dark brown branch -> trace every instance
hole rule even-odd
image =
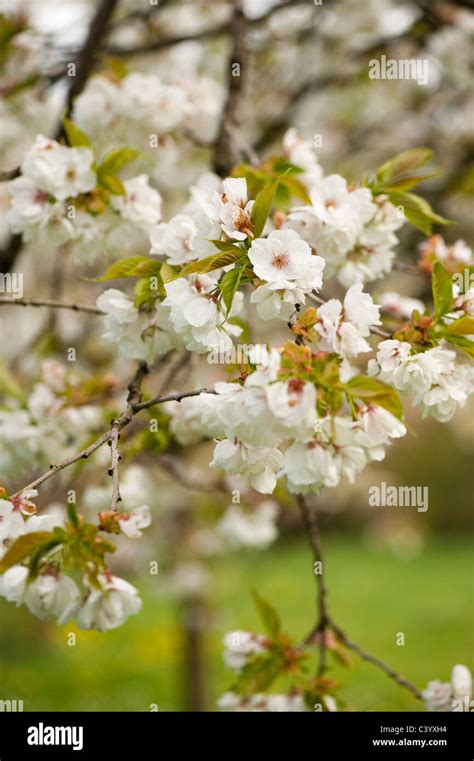
[[[245,34],[247,22],[241,6],[241,0],[234,0],[233,13],[231,24],[231,48],[227,66],[227,84],[228,88],[227,97],[222,112],[215,146],[214,161],[214,171],[221,176],[226,176],[237,159],[237,154],[231,132],[232,127],[238,125],[238,117],[240,98],[243,87],[243,78],[246,66]]]
[[[160,52],[183,42],[194,41],[205,41],[221,35],[232,33],[232,29],[233,19],[232,21],[223,23],[216,27],[202,30],[198,32],[192,32],[163,39],[152,40],[129,48],[118,45],[111,44],[106,49],[107,53],[112,56],[119,57],[140,55],[152,52]],[[271,8],[262,16],[252,20],[252,25],[259,25],[264,23],[278,11],[295,6],[307,4],[308,0],[285,0],[280,4]],[[133,20],[133,19],[140,18],[147,21],[152,13],[148,12],[139,11],[130,13],[126,18]],[[125,23],[126,19],[120,19],[116,26],[121,26]],[[158,7],[153,10],[157,11]]]
[[[14,179],[19,176],[20,172],[20,167],[16,167],[16,168],[9,170],[0,170],[0,182],[10,181],[10,180]]]
[[[72,110],[74,100],[83,90],[96,62],[96,56],[107,29],[108,24],[118,4],[118,0],[100,0],[96,13],[90,25],[87,37],[83,47],[78,56],[76,62],[76,69],[75,76],[71,78],[72,82],[68,90],[66,104],[66,116],[69,116]],[[62,122],[56,132],[56,140],[64,136],[64,132]]]
[[[100,0],[96,14],[92,20],[86,40],[83,47],[78,56],[76,63],[76,72],[75,77],[71,77],[72,82],[68,90],[66,104],[66,116],[70,115],[72,109],[74,98],[82,92],[95,63],[96,54],[107,28],[108,23],[118,3],[118,0]],[[0,271],[5,273],[11,270],[16,258],[22,247],[22,235],[14,234],[10,238],[6,248],[0,251]],[[64,137],[62,119],[55,132],[55,140]],[[13,170],[15,177],[19,173],[18,169]]]
[[[122,57],[139,55],[166,50],[174,46],[185,42],[196,41],[204,41],[229,32],[230,27],[228,23],[198,32],[193,32],[172,37],[158,39],[128,48],[117,45],[111,44],[106,48],[106,52],[110,55],[116,57]]]

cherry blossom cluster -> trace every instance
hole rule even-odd
[[[38,134],[32,147],[26,152],[21,165],[21,175],[9,183],[11,206],[8,216],[10,228],[13,233],[21,233],[26,242],[47,235],[46,239],[61,245],[73,241],[75,253],[91,261],[102,248],[117,250],[119,244],[123,248],[123,241],[140,234],[144,234],[161,219],[161,196],[149,183],[148,176],[143,174],[121,182],[112,175],[101,174],[101,167],[97,167],[93,151],[86,145],[70,147]],[[112,166],[105,155],[104,167]]]
[[[452,668],[451,682],[442,682],[438,680],[430,681],[422,693],[425,704],[428,711],[441,712],[468,712],[472,711],[472,676],[470,671],[466,666],[457,664]]]
[[[474,267],[474,255],[471,247],[468,246],[465,241],[461,239],[456,241],[451,245],[447,244],[442,236],[438,234],[432,236],[419,245],[419,266],[421,270],[431,272],[436,261],[440,262],[451,272],[457,272],[470,267]]]
[[[304,701],[303,697],[298,693],[290,695],[274,693],[270,694],[260,693],[255,693],[248,696],[241,696],[232,692],[226,692],[218,699],[218,706],[222,711],[241,712],[304,712],[310,710]],[[326,696],[324,700],[328,701],[331,696]],[[329,710],[336,710],[332,706]]]
[[[439,346],[420,352],[414,352],[409,342],[390,339],[379,343],[376,359],[370,359],[368,370],[369,374],[388,382],[408,397],[414,405],[421,407],[423,417],[430,415],[441,422],[445,422],[451,419],[458,408],[462,408],[470,395],[474,392],[474,368],[470,365],[456,363],[456,351]]]
[[[36,508],[31,499],[38,495],[36,490],[26,490],[9,499],[2,488],[4,498],[0,498],[0,556],[3,572],[0,578],[0,595],[19,606],[23,604],[39,619],[56,619],[59,626],[76,617],[79,628],[103,631],[121,626],[127,618],[141,609],[141,602],[136,588],[123,579],[111,574],[104,562],[105,553],[115,551],[115,545],[98,535],[98,531],[124,534],[130,538],[140,538],[143,529],[150,525],[151,518],[148,506],[140,506],[127,513],[106,512],[100,514],[98,527],[86,523],[72,510],[72,523],[67,523],[62,515],[55,513],[36,516]]]
[[[328,175],[315,184],[310,192],[311,205],[293,208],[289,213],[287,225],[294,229],[325,259],[328,276],[336,273],[341,284],[347,287],[357,282],[368,282],[379,279],[391,271],[398,239],[394,232],[405,224],[404,214],[399,210],[383,195],[373,197],[371,190],[365,187],[355,188],[348,185],[346,180],[340,175]]]
[[[0,470],[14,479],[23,474],[26,467],[42,466],[63,456],[65,452],[74,452],[83,440],[102,428],[104,420],[103,401],[114,387],[114,380],[109,375],[99,379],[84,378],[83,374],[66,368],[63,364],[53,360],[45,360],[41,363],[38,381],[24,398],[20,395],[18,402],[0,410]],[[91,394],[84,397],[84,384],[88,384]]]
[[[145,310],[115,288],[107,291],[97,301],[107,316],[107,336],[118,343],[120,351],[128,357],[153,359],[156,354],[179,347],[200,353],[228,349],[242,329],[231,321],[243,309],[243,293],[237,288],[242,280],[251,287],[249,300],[261,319],[284,319],[301,342],[308,342],[307,353],[295,360],[307,366],[288,371],[286,349],[270,352],[266,366],[251,365],[237,383],[216,383],[214,393],[183,401],[178,418],[186,421],[188,440],[200,435],[217,439],[211,466],[248,478],[253,488],[265,494],[273,492],[278,478],[285,475],[290,491],[297,493],[337,486],[343,476],[351,482],[370,461],[384,459],[386,445],[407,432],[392,405],[378,399],[385,388],[394,387],[441,422],[449,419],[473,391],[473,369],[457,361],[457,353],[445,342],[471,347],[472,322],[466,321],[472,301],[470,294],[457,297],[446,269],[440,272],[445,303],[441,313],[431,317],[420,300],[399,300],[389,293],[382,302],[388,313],[402,322],[394,337],[379,343],[376,359],[369,360],[368,377],[383,383],[378,391],[358,385],[351,359],[372,352],[369,336],[380,329],[380,309],[358,281],[349,286],[342,301],[334,298],[301,311],[321,288],[333,256],[324,241],[345,256],[367,225],[375,222],[392,230],[400,225],[396,209],[383,194],[377,194],[369,187],[349,188],[344,178],[334,175],[322,179],[318,171],[310,206],[302,207],[283,220],[277,214],[262,221],[258,215],[266,190],[252,200],[245,178],[226,178],[222,183],[207,179],[193,189],[187,210],[150,231],[151,253],[167,272],[162,278],[162,294]],[[318,402],[320,376],[310,374],[318,362],[335,366],[333,384],[345,397],[332,407]],[[310,149],[291,134],[291,149],[303,153],[299,160],[304,163]],[[379,171],[377,181],[397,173],[397,158]],[[230,302],[224,298],[224,282],[237,275]],[[347,397],[350,384],[355,383],[353,396]],[[307,242],[316,228],[318,239]],[[418,153],[410,160],[425,161]],[[314,175],[317,167],[305,162]],[[298,231],[290,226],[298,218]]]
[[[316,389],[313,383],[296,377],[287,379],[281,368],[285,355],[274,349],[271,353],[269,364],[254,371],[241,383],[216,383],[214,394],[202,394],[197,398],[182,400],[176,423],[170,424],[178,431],[184,428],[187,442],[206,436],[217,439],[211,467],[222,468],[231,474],[239,474],[249,479],[253,488],[263,493],[273,493],[278,476],[286,476],[289,489],[294,492],[318,491],[322,486],[336,486],[343,476],[352,481],[368,462],[385,458],[385,448],[393,439],[405,435],[406,429],[402,422],[384,408],[376,405],[359,405],[355,421],[349,414],[318,414]]]
[[[298,645],[282,630],[279,613],[255,592],[254,599],[267,634],[262,634],[239,630],[227,632],[223,638],[224,650],[223,658],[226,667],[234,673],[235,680],[230,690],[224,693],[218,700],[218,705],[222,710],[235,712],[248,711],[288,711],[292,712],[317,711],[334,712],[338,710],[338,705],[332,693],[338,686],[334,680],[310,676],[307,662],[310,655],[305,645]],[[275,685],[281,675],[290,680],[286,693],[264,691]],[[331,648],[337,649],[337,644],[328,638]]]
[[[158,145],[150,145],[150,136],[156,136],[159,140],[177,131],[188,130],[190,137],[211,143],[216,131],[224,94],[222,84],[216,80],[190,70],[190,63],[188,59],[185,67],[167,82],[153,73],[133,72],[125,74],[122,78],[116,76],[99,75],[92,78],[82,94],[76,99],[73,115],[75,122],[97,143],[107,139],[107,145],[134,144],[157,149]]]

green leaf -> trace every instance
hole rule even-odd
[[[453,283],[452,276],[441,262],[435,262],[432,274],[432,291],[435,310],[435,315],[439,318],[450,311],[453,303]]]
[[[376,179],[378,183],[384,185],[389,184],[394,180],[408,174],[419,167],[421,167],[432,159],[433,153],[431,149],[420,147],[410,149],[398,154],[379,167],[376,172]]]
[[[79,518],[74,504],[68,501],[67,504],[67,513],[70,521],[72,525],[76,528],[78,528],[79,524]]]
[[[287,174],[294,175],[303,174],[305,170],[301,166],[293,164],[285,159],[286,158],[276,157],[273,164],[273,170],[277,175],[283,174]]]
[[[448,220],[435,213],[430,205],[426,200],[415,194],[407,192],[397,192],[395,193],[389,193],[389,199],[392,204],[396,206],[402,206],[404,211],[405,216],[410,223],[426,235],[432,234],[432,227],[433,223],[445,225],[453,224],[453,220]]]
[[[231,243],[228,241],[219,240],[215,240],[209,239],[210,244],[211,243],[221,252],[233,251],[242,254],[246,252],[241,248],[235,244]]]
[[[262,189],[258,194],[252,209],[251,216],[254,228],[254,237],[258,238],[262,235],[271,207],[273,203],[278,186],[279,180],[276,181]]]
[[[140,277],[148,275],[159,275],[162,268],[162,262],[146,257],[131,257],[114,262],[103,275],[93,280],[99,282],[114,279],[136,277]]]
[[[153,306],[157,299],[162,300],[165,298],[166,294],[160,272],[155,275],[139,279],[135,286],[134,292],[135,294],[134,305],[138,308],[144,305],[151,307]]]
[[[234,297],[242,278],[243,271],[243,267],[236,267],[225,273],[219,284],[220,291],[228,313],[230,313]]]
[[[394,180],[388,185],[383,185],[383,192],[388,194],[410,190],[423,181],[440,175],[439,171],[427,173],[414,176],[396,179]]]
[[[469,316],[464,316],[451,323],[446,329],[446,335],[458,335],[462,336],[469,335],[474,335],[474,318]]]
[[[117,176],[107,175],[101,174],[98,178],[98,184],[102,187],[107,190],[113,195],[125,195],[125,188],[121,180]]]
[[[9,568],[21,562],[31,555],[46,541],[51,538],[51,532],[39,531],[29,533],[18,537],[14,543],[9,548],[0,562],[0,573],[4,573]]]
[[[40,568],[40,561],[45,554],[58,545],[63,544],[67,538],[66,532],[58,526],[53,532],[49,534],[47,539],[39,544],[31,554],[30,559],[30,566],[29,581],[30,581],[38,576]]]
[[[352,377],[343,387],[346,392],[352,396],[362,400],[367,403],[374,403],[382,407],[398,418],[402,420],[404,411],[402,401],[396,389],[379,379],[363,375]]]
[[[63,120],[63,125],[69,147],[84,147],[91,148],[92,146],[89,137],[81,130],[69,119],[66,116]]]
[[[281,621],[278,613],[272,605],[261,597],[255,589],[252,592],[254,602],[266,632],[273,638],[277,637],[281,630]]]
[[[163,283],[168,283],[175,279],[179,275],[179,271],[175,267],[164,262],[162,262],[161,265],[160,273]]]
[[[273,655],[271,656],[263,656],[255,658],[246,664],[239,675],[237,682],[233,685],[232,690],[238,694],[247,695],[258,693],[266,690],[279,675],[282,667],[281,659]]]
[[[459,335],[461,336],[474,335],[474,317],[468,316],[466,315],[449,324],[446,330],[446,335]]]
[[[184,267],[179,274],[180,277],[196,273],[206,273],[229,265],[235,263],[238,259],[246,256],[245,252],[237,247],[232,246],[216,255],[192,262]]]
[[[456,346],[468,356],[469,358],[474,360],[474,342],[468,338],[464,336],[454,335],[446,335],[447,340],[452,344]]]
[[[99,177],[103,175],[104,176],[115,175],[128,163],[136,159],[141,154],[133,148],[127,147],[112,149],[105,155],[97,171]]]
[[[303,201],[304,204],[311,205],[311,199],[305,186],[301,181],[293,177],[284,177],[280,180],[280,184],[288,190],[291,194],[293,196]]]

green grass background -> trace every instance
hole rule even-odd
[[[25,710],[148,711],[150,704],[157,704],[160,711],[183,711],[186,680],[183,663],[183,638],[178,605],[160,594],[159,576],[136,580],[144,600],[143,610],[119,629],[108,633],[80,632],[69,625],[59,628],[53,623],[36,621],[25,609],[0,601],[0,699],[23,699]],[[448,679],[454,663],[473,664],[471,648],[474,634],[472,552],[468,541],[451,537],[433,539],[419,556],[406,560],[376,549],[355,538],[328,536],[325,541],[326,569],[332,614],[351,639],[388,662],[421,688],[430,679]],[[212,612],[204,631],[207,708],[214,711],[216,698],[231,685],[232,675],[223,667],[221,639],[226,631],[238,628],[261,630],[249,591],[254,587],[279,609],[287,631],[298,638],[306,634],[316,618],[312,604],[315,596],[310,554],[302,537],[279,541],[269,552],[236,554],[214,563],[215,581],[210,598]],[[334,664],[329,674],[344,683],[339,693],[347,710],[400,711],[421,709],[417,701],[371,665],[353,658],[350,669]],[[67,646],[69,631],[77,631],[77,646]],[[396,633],[404,632],[405,646],[396,646]]]

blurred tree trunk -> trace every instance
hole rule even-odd
[[[205,651],[204,624],[208,617],[204,601],[198,597],[189,598],[184,602],[182,615],[184,639],[184,671],[183,675],[184,707],[186,711],[198,712],[205,711],[208,705],[207,694],[207,681]]]

